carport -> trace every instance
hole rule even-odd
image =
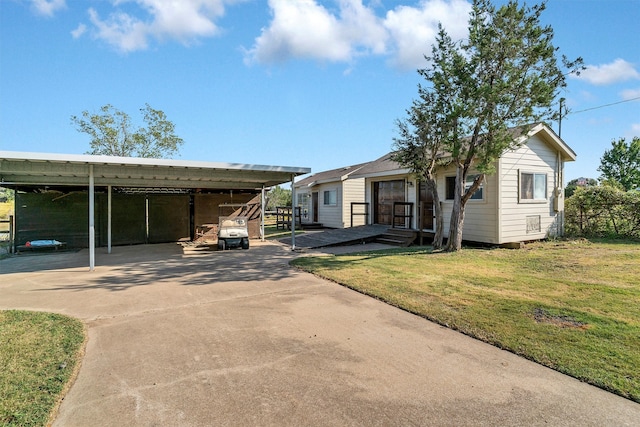
[[[170,189],[174,190],[187,189],[233,191],[260,191],[262,195],[262,208],[264,203],[265,190],[276,185],[294,181],[295,177],[311,172],[308,167],[273,166],[236,163],[230,163],[103,156],[0,151],[0,186],[14,189],[23,186],[49,186],[86,188],[88,192],[88,243],[90,258],[89,262],[91,271],[95,266],[95,188],[99,186],[107,189],[107,247],[110,254],[112,243],[112,188],[147,189]],[[264,209],[261,211],[261,233],[264,237]],[[295,248],[295,227],[292,227],[292,248]]]

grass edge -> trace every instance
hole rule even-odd
[[[75,319],[81,323],[82,325],[83,340],[74,357],[74,367],[70,375],[68,380],[56,398],[55,402],[50,411],[46,424],[47,427],[52,426],[59,413],[60,406],[75,383],[79,374],[86,352],[86,348],[88,341],[88,331],[86,323],[83,320],[76,317],[63,314],[65,316]],[[28,312],[32,310],[24,310]]]

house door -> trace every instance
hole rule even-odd
[[[318,223],[318,209],[319,193],[317,192],[313,192],[312,195],[312,219],[313,223]]]
[[[382,181],[374,183],[374,224],[392,225],[393,217],[393,206],[394,202],[405,202],[405,184],[404,180],[395,180],[391,181]]]
[[[421,208],[420,217],[422,229],[425,230],[434,230],[434,216],[433,195],[431,191],[429,191],[425,183],[420,183],[420,187],[419,200]]]

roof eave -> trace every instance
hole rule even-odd
[[[539,123],[530,130],[528,135],[531,136],[541,133],[545,142],[552,146],[560,152],[564,161],[575,161],[577,158],[577,154],[562,140],[560,136],[555,133],[550,127],[543,123]]]
[[[0,151],[0,159],[20,161],[67,163],[78,163],[83,164],[106,165],[150,166],[184,168],[218,169],[281,172],[290,173],[297,176],[310,173],[311,169],[307,167],[275,166],[252,164],[195,161],[167,159],[122,157],[117,156],[64,154],[54,153]]]

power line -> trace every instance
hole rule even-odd
[[[612,103],[594,107],[577,111],[570,111],[566,114],[568,115],[575,114],[584,112],[594,110],[611,106],[619,104],[633,101],[638,100],[640,100],[640,96],[637,97]]]

